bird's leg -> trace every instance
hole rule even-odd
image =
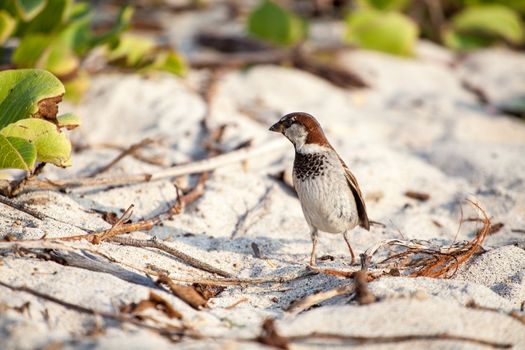
[[[349,250],[351,255],[351,263],[353,266],[356,262],[355,258],[355,254],[354,253],[348,237],[346,232],[345,231],[343,235]]]
[[[312,227],[310,232],[311,236],[312,244],[312,248],[310,260],[310,265],[312,266],[316,266],[316,253],[318,237],[318,231],[317,229]]]

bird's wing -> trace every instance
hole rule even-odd
[[[345,172],[345,176],[354,196],[356,203],[359,218],[360,222],[360,226],[368,230],[370,229],[370,223],[367,215],[366,206],[360,189],[357,180],[342,159],[339,156],[339,160],[341,163]]]

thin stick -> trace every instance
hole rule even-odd
[[[68,302],[40,292],[25,286],[12,286],[5,282],[0,281],[0,285],[13,291],[24,292],[53,303],[60,305],[64,307],[81,313],[113,319],[121,323],[129,323],[144,329],[152,330],[162,336],[166,336],[170,339],[174,336],[181,337],[188,334],[182,329],[178,329],[172,326],[166,327],[165,328],[152,326],[144,323],[134,318],[125,315],[96,310],[79,305]]]
[[[328,339],[345,341],[350,342],[355,342],[359,344],[384,344],[424,340],[454,340],[489,346],[499,349],[508,349],[513,347],[513,344],[509,343],[503,343],[451,334],[444,333],[434,334],[417,334],[409,335],[387,336],[377,336],[373,337],[345,335],[326,333],[319,333],[315,332],[307,335],[299,335],[286,337],[287,341],[296,342],[323,339]]]
[[[133,211],[134,206],[132,203],[121,216],[115,224],[108,230],[104,231],[97,236],[96,236],[95,240],[97,244],[98,244],[104,240],[120,234],[116,232],[116,231],[119,226],[122,226],[123,222],[128,220],[131,216]]]
[[[47,163],[43,162],[40,162],[36,167],[33,172],[21,179],[17,181],[15,181],[9,186],[6,194],[10,197],[14,197],[24,189],[26,184],[31,180],[35,178],[42,172],[44,168]]]
[[[350,282],[336,288],[310,295],[306,297],[291,304],[287,310],[287,312],[295,314],[299,313],[309,308],[314,305],[337,296],[349,294],[355,292],[355,283]]]
[[[152,219],[140,221],[136,223],[126,224],[122,224],[111,228],[107,230],[79,235],[63,237],[47,238],[45,240],[75,241],[82,240],[86,240],[93,244],[97,244],[100,243],[102,237],[107,240],[112,237],[118,235],[138,231],[150,230],[156,225],[162,221],[157,218]],[[109,238],[107,235],[110,233]]]
[[[20,211],[33,217],[39,220],[43,220],[47,217],[45,215],[34,210],[29,208],[23,204],[16,203],[16,202],[2,195],[0,195],[0,203],[1,203],[10,207],[16,210]]]
[[[107,171],[125,157],[134,153],[138,150],[143,147],[151,144],[155,142],[155,141],[149,138],[147,138],[137,143],[132,145],[125,149],[116,157],[106,165],[99,169],[97,169],[87,177],[94,177],[103,173]]]
[[[130,246],[145,248],[154,248],[165,252],[175,257],[189,265],[199,269],[205,271],[216,274],[220,276],[227,277],[232,277],[234,276],[230,273],[215,267],[205,262],[199,260],[181,251],[171,247],[154,239],[146,240],[137,239],[126,237],[112,237],[108,241]]]
[[[162,179],[200,173],[210,171],[233,163],[240,162],[282,149],[288,145],[280,140],[273,140],[262,145],[246,147],[241,149],[206,159],[172,167],[161,170],[153,174],[139,174],[123,176],[103,178],[82,178],[62,180],[33,180],[28,182],[25,188],[29,190],[41,189],[54,190],[61,190],[70,188],[91,187],[114,185],[129,185],[151,181],[157,181]]]

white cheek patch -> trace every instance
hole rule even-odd
[[[292,124],[290,127],[285,130],[285,136],[298,148],[305,144],[307,135],[307,133],[304,127],[298,124]]]

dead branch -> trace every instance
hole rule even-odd
[[[285,274],[280,275],[268,276],[257,278],[233,278],[235,277],[217,279],[211,278],[190,278],[174,277],[173,279],[181,282],[194,283],[199,283],[203,284],[223,286],[236,285],[254,285],[270,283],[277,283],[281,284],[290,282],[295,280],[313,275],[313,272],[303,269],[291,273]]]
[[[257,146],[251,146],[206,159],[164,169],[152,174],[146,174],[124,175],[116,177],[98,178],[82,178],[62,180],[29,180],[25,189],[30,190],[61,190],[84,187],[97,187],[113,185],[130,185],[145,182],[154,181],[186,175],[202,173],[213,170],[217,168],[254,158],[283,149],[287,146],[286,143],[276,139]]]
[[[188,333],[187,333],[184,328],[179,328],[171,325],[168,327],[158,327],[149,325],[140,321],[133,317],[130,317],[126,315],[102,311],[89,308],[68,302],[40,292],[25,286],[13,286],[0,280],[0,285],[13,291],[24,292],[74,311],[95,316],[101,316],[105,318],[109,318],[121,323],[128,323],[144,329],[150,330],[171,340],[177,340],[186,335],[192,336]]]
[[[317,340],[321,339],[338,340],[344,342],[351,342],[357,344],[385,344],[406,342],[413,341],[426,341],[449,340],[459,341],[488,346],[499,349],[508,349],[513,347],[513,344],[509,343],[504,343],[462,336],[444,333],[434,334],[420,334],[391,336],[377,336],[373,337],[367,336],[357,336],[315,332],[310,334],[285,337],[289,342],[302,342],[310,340]]]
[[[232,310],[237,306],[248,301],[248,298],[244,297],[241,298],[232,304],[228,306],[225,307],[226,310]]]
[[[198,269],[225,277],[234,277],[231,273],[224,271],[205,262],[199,260],[181,251],[171,247],[154,239],[145,240],[129,238],[130,237],[112,237],[108,241],[130,246],[145,248],[154,248],[162,251],[174,256],[185,263]]]
[[[503,311],[502,310],[495,308],[488,307],[479,305],[473,300],[472,300],[465,305],[466,307],[478,310],[488,311],[493,312],[500,313]],[[525,314],[519,312],[515,310],[506,313],[508,316],[513,318],[525,325]],[[525,303],[525,300],[522,304],[522,307]],[[523,312],[523,307],[522,310]]]
[[[403,251],[392,255],[378,264],[397,268],[399,270],[407,270],[409,276],[422,276],[438,278],[452,276],[462,264],[466,263],[479,249],[484,240],[489,233],[491,228],[491,223],[485,211],[475,202],[469,201],[472,205],[480,211],[483,216],[482,220],[483,226],[472,240],[464,242],[457,242],[445,247],[433,245],[428,242],[417,240],[413,240],[405,241],[396,239],[392,239],[379,242],[375,245],[366,250],[365,255],[371,258],[381,247],[396,246],[403,248]]]
[[[350,294],[355,292],[355,284],[351,282],[342,285],[336,288],[310,295],[304,298],[294,302],[290,305],[286,311],[289,313],[296,314],[301,312],[313,306],[314,305],[322,302],[337,296]]]
[[[368,269],[370,262],[370,258],[364,254],[360,254],[362,269],[356,272],[353,276],[356,292],[356,299],[359,305],[365,305],[373,303],[377,301],[377,298],[370,291],[368,287],[369,276]]]
[[[116,157],[106,165],[98,169],[91,173],[88,177],[94,177],[103,173],[107,171],[121,160],[127,156],[136,153],[137,150],[151,144],[155,142],[153,139],[147,138],[137,143],[132,145],[125,149]]]
[[[158,166],[166,166],[166,161],[160,157],[147,157],[141,154],[138,149],[128,155],[142,162],[153,165]],[[75,150],[79,152],[86,149],[107,148],[114,149],[118,150],[122,152],[129,148],[128,147],[116,144],[106,142],[102,142],[104,143],[85,145],[81,145]]]
[[[313,272],[323,274],[340,277],[346,278],[353,277],[355,271],[346,271],[338,270],[327,268],[320,268],[316,266],[310,266],[310,265],[306,267]]]
[[[29,181],[35,178],[42,172],[44,168],[47,163],[43,162],[40,162],[35,168],[33,172],[29,173],[29,175],[25,176],[21,179],[14,182],[10,184],[5,192],[6,196],[10,197],[14,197],[23,190],[28,181]]]
[[[249,209],[241,216],[236,225],[231,235],[231,238],[235,238],[238,234],[243,235],[250,228],[252,224],[262,216],[266,214],[269,210],[271,195],[274,189],[274,186],[269,186],[264,193],[253,207]]]
[[[33,217],[39,220],[43,220],[47,217],[45,215],[34,210],[29,208],[23,204],[16,203],[16,202],[9,198],[2,195],[0,195],[0,203],[1,203],[10,207],[16,210],[20,211]]]
[[[77,241],[83,239],[93,244],[100,244],[103,240],[108,240],[120,234],[144,230],[149,230],[162,221],[157,217],[152,219],[144,220],[135,223],[125,224],[122,223],[128,220],[132,213],[133,205],[130,205],[126,211],[122,215],[119,219],[110,229],[97,232],[73,236],[51,238],[47,240]]]
[[[274,319],[268,318],[263,322],[261,334],[256,339],[256,341],[274,348],[282,349],[286,350],[290,349],[289,344],[287,337],[281,336],[277,331],[275,327],[275,323]]]

